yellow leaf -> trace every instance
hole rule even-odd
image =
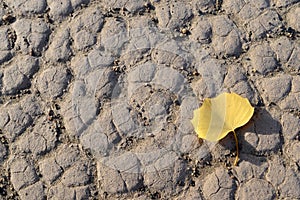
[[[233,131],[237,144],[237,139],[234,131],[235,129],[244,125],[248,122],[254,113],[254,109],[249,102],[248,99],[242,97],[234,93],[223,93],[218,96],[214,98],[210,98],[204,99],[203,105],[199,108],[194,111],[194,116],[191,122],[192,122],[196,132],[199,137],[209,141],[218,141],[226,136],[229,132]]]

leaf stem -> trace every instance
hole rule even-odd
[[[238,139],[236,134],[234,130],[233,130],[236,146],[236,157],[234,162],[234,166],[237,166],[239,159],[239,152]]]

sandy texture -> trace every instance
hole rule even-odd
[[[0,149],[0,200],[5,199],[79,199],[184,199],[188,200],[241,199],[300,199],[300,44],[299,40],[300,24],[300,4],[298,0],[222,0],[185,1],[148,0],[3,0],[0,5]],[[214,97],[223,92],[235,92],[248,99],[255,108],[254,116],[247,125],[237,130],[241,155],[238,166],[232,166],[235,156],[235,147],[233,135],[229,135],[216,144],[198,139],[191,124],[194,109],[198,108],[206,97]]]

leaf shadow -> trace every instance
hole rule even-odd
[[[242,127],[237,130],[237,134],[239,142],[239,147],[240,153],[244,155],[242,158],[244,160],[256,165],[258,163],[253,161],[253,159],[248,159],[246,155],[257,156],[261,158],[259,163],[264,160],[266,160],[265,156],[269,155],[272,153],[276,153],[282,150],[282,148],[284,141],[282,134],[282,126],[280,122],[274,117],[272,115],[269,111],[264,108],[255,108],[254,116],[252,118],[246,125]]]

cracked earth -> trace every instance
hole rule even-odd
[[[0,2],[0,158],[0,199],[71,199],[178,199],[196,200],[233,199],[300,199],[300,22],[300,0],[205,0],[201,1],[189,0],[180,1],[159,0],[4,0]],[[238,166],[233,166],[236,151],[233,135],[229,135],[217,143],[211,143],[197,138],[190,121],[193,116],[193,110],[200,106],[205,98],[216,96],[223,92],[234,92],[248,99],[255,108],[254,115],[248,124],[236,130],[239,140],[240,158]]]

